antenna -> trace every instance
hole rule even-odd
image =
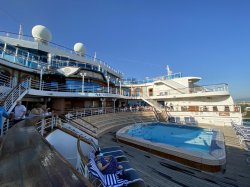
[[[166,66],[167,76],[171,76],[172,75],[172,71],[170,69],[168,65]]]
[[[22,24],[20,24],[19,29],[18,39],[22,39],[23,37],[23,31]]]
[[[94,54],[94,61],[96,61],[96,51]]]

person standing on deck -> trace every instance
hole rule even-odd
[[[14,124],[18,123],[18,122],[23,120],[25,117],[26,112],[26,108],[25,106],[21,104],[21,100],[18,100],[16,105],[14,109]]]
[[[3,121],[3,117],[8,118],[9,118],[9,114],[8,114],[3,106],[3,104],[4,103],[0,102],[0,136],[2,134],[1,131],[2,133]]]

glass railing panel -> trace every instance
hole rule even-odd
[[[26,65],[26,60],[21,57],[16,57],[15,60],[15,62],[23,65]]]
[[[4,56],[3,54],[4,59],[8,60],[9,61],[14,62],[15,59],[14,56],[4,53]]]

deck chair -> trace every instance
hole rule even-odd
[[[100,170],[98,168],[95,161],[95,157],[93,153],[90,152],[89,155],[89,163],[88,165],[89,171],[93,176],[99,180],[104,187],[117,187],[125,185],[127,185],[128,181],[123,179],[120,179],[118,176],[119,173],[112,174],[108,174],[106,175],[102,174]]]
[[[250,142],[250,134],[246,134],[245,132],[241,131],[240,134],[239,138],[240,142],[241,145],[243,141],[245,141]]]
[[[181,122],[180,117],[175,117],[175,121],[177,124],[181,124]]]
[[[121,147],[117,146],[112,146],[114,147],[108,147],[102,148],[99,150],[103,153],[110,152],[117,151],[121,150]]]
[[[173,117],[169,117],[169,122],[172,123],[176,123],[175,118]]]
[[[190,117],[184,117],[185,124],[188,124],[186,125],[190,124]]]
[[[196,125],[198,123],[196,122],[194,117],[190,117],[190,125]]]

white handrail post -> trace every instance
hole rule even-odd
[[[40,81],[39,90],[43,89],[42,88],[42,84],[43,72],[43,67],[41,67],[40,72]]]
[[[80,163],[80,156],[78,150],[77,151],[77,158],[76,167],[77,171],[81,172],[80,171],[80,166],[81,168]]]
[[[41,132],[42,137],[44,135],[45,121],[43,117],[42,119]]]
[[[80,74],[82,77],[82,93],[84,93],[84,79],[86,75],[86,73],[80,73]]]
[[[18,98],[21,94],[21,84],[19,84],[19,85],[18,89],[19,87],[18,92]]]
[[[89,176],[88,167],[85,165],[84,166],[84,178],[85,176],[88,180]]]
[[[54,119],[52,115],[51,120],[51,130],[53,130],[54,126]]]
[[[108,89],[107,91],[109,94],[109,86],[110,76],[106,76]]]

